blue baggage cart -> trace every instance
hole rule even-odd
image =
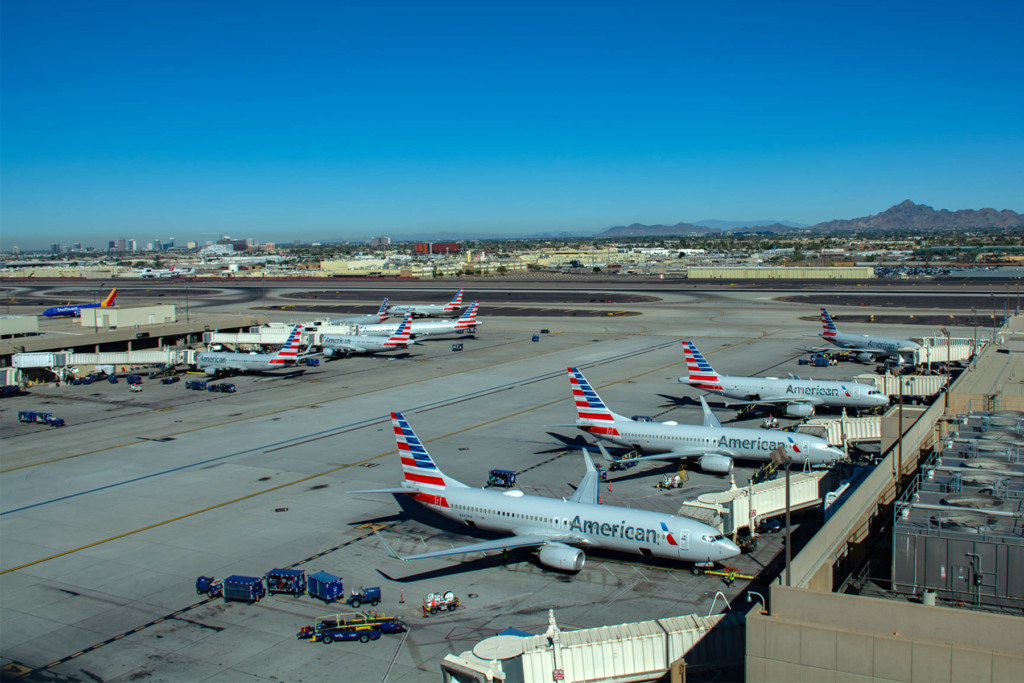
[[[307,366],[319,366],[321,361],[317,358],[305,358],[303,363]]]
[[[142,384],[142,377],[138,375],[129,375],[125,378],[128,384]]]
[[[328,603],[344,598],[343,580],[327,572],[321,571],[309,576],[307,589],[310,596],[318,598]]]
[[[258,601],[266,595],[266,592],[262,578],[256,577],[251,577],[239,575],[233,575],[223,580],[223,596],[226,601],[242,601],[251,604]]]
[[[493,486],[503,488],[511,488],[515,486],[516,480],[516,475],[515,471],[499,469],[494,469],[489,471],[488,480],[488,486]]]
[[[267,590],[270,595],[280,593],[298,596],[305,594],[307,586],[307,582],[304,570],[290,569],[273,569],[265,575]]]

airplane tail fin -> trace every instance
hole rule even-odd
[[[412,314],[407,314],[396,330],[394,334],[390,336],[385,344],[388,346],[401,347],[405,348],[412,343],[410,335],[411,322],[413,318]]]
[[[378,311],[378,323],[382,323],[388,318],[388,314],[387,307],[388,297],[385,297]]]
[[[449,304],[445,308],[446,311],[453,311],[461,309],[461,304],[463,293],[464,288],[460,288]]]
[[[618,435],[615,426],[616,418],[626,419],[613,413],[601,399],[585,377],[577,368],[570,367],[567,369],[578,416],[577,424],[586,424],[593,425],[586,431],[598,434]]]
[[[476,300],[458,320],[455,327],[456,330],[473,328],[477,326],[477,322],[476,315],[478,311],[478,303]]]
[[[445,475],[436,465],[402,413],[392,412],[391,418],[401,461],[405,481],[421,489],[425,487],[442,489],[448,486],[466,487],[465,485]]]
[[[117,288],[115,287],[101,303],[101,307],[111,307],[115,306],[115,302],[116,298]]]
[[[274,356],[270,361],[277,364],[291,364],[297,362],[299,348],[301,340],[302,329],[301,325],[295,325],[292,329],[285,343],[282,347]]]
[[[837,335],[838,331],[831,317],[823,306],[821,309],[821,320],[823,327],[823,332],[821,336],[828,338],[829,337],[834,337]]]
[[[699,387],[720,388],[720,377],[710,364],[699,351],[694,343],[683,340],[682,343],[689,373],[690,383]]]

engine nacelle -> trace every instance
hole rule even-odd
[[[864,363],[873,363],[877,357],[874,354],[866,352],[861,352],[856,355],[857,361]]]
[[[731,473],[734,463],[733,459],[727,456],[719,455],[704,455],[699,460],[699,466],[703,471],[708,473],[725,475]]]
[[[323,354],[328,357],[332,357],[338,354],[338,350],[333,348],[326,348],[322,350]]]
[[[561,543],[547,543],[541,547],[538,556],[540,563],[548,567],[564,571],[578,572],[584,567],[585,555],[583,551]]]
[[[815,407],[812,405],[804,403],[799,403],[797,404],[788,404],[785,408],[786,415],[793,417],[807,418],[814,415],[815,411]]]

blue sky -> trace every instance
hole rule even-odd
[[[281,242],[417,232],[508,232],[581,231],[634,222],[782,219],[808,223],[873,214],[907,198],[939,208],[1024,208],[1024,52],[1019,44],[1024,2],[1001,2],[595,2],[311,2],[249,1],[49,2],[4,3],[0,32],[0,246],[39,247],[55,241],[105,245],[108,239],[211,239],[219,231]]]

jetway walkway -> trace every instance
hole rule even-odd
[[[880,441],[881,437],[881,416],[872,416],[853,418],[843,416],[839,418],[816,418],[808,420],[797,427],[797,432],[811,435],[826,439],[832,446],[843,447],[848,443]]]
[[[915,365],[952,361],[964,361],[981,352],[989,342],[985,340],[968,338],[948,338],[940,336],[922,338],[921,347],[913,352],[913,361]]]
[[[20,369],[39,368],[61,368],[82,365],[148,365],[163,364],[167,365],[194,364],[196,352],[190,349],[168,347],[164,349],[116,352],[84,353],[22,353],[13,355],[13,367]]]

